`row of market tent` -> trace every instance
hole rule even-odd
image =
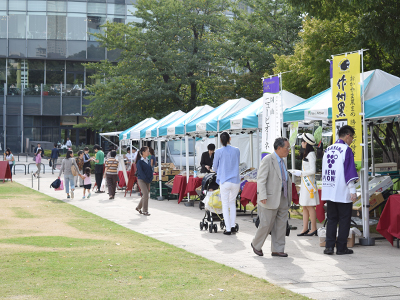
[[[251,102],[243,98],[230,100],[213,109],[210,105],[199,106],[186,113],[179,110],[171,113],[159,120],[148,118],[120,133],[119,137],[120,143],[131,144],[131,141],[147,141],[151,140],[158,141],[158,149],[159,161],[161,161],[161,142],[173,139],[185,139],[186,155],[186,169],[189,169],[189,156],[188,141],[189,137],[201,137],[218,136],[219,132],[225,131],[238,134],[249,134],[250,143],[251,166],[258,166],[261,157],[260,152],[259,132],[260,132],[263,108],[263,97]],[[400,115],[400,78],[379,70],[364,72],[364,86],[365,112],[366,120],[384,122],[391,122]],[[283,118],[283,123],[299,122],[299,126],[306,125],[317,120],[321,121],[325,124],[329,124],[332,117],[332,94],[330,88],[306,100],[285,90],[281,91]],[[257,146],[255,150],[257,158],[256,163],[253,163],[253,133],[256,133]],[[243,155],[241,160],[247,159]],[[218,137],[216,141],[218,149]]]

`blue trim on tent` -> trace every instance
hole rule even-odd
[[[384,117],[391,116],[400,116],[400,84],[387,91],[365,102],[365,118],[367,119]]]

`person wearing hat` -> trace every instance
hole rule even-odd
[[[301,183],[299,204],[303,207],[303,231],[297,236],[310,236],[317,235],[316,216],[316,211],[315,207],[319,204],[319,195],[315,179],[316,169],[316,155],[314,149],[315,139],[311,133],[303,133],[302,138],[300,155],[302,160],[302,171],[294,171],[293,174],[301,177]],[[308,227],[309,218],[311,221],[311,233]]]

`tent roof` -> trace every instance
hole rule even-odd
[[[168,124],[164,125],[163,126],[159,128],[159,136],[169,136],[184,135],[185,133],[185,128],[186,124],[212,110],[214,108],[208,105],[203,105],[205,106],[198,106],[193,109],[186,114]]]
[[[140,130],[156,122],[157,122],[157,120],[153,118],[147,118],[126,130],[120,133],[119,137],[120,141],[123,140],[131,139],[134,140],[139,140],[140,136],[139,135]]]
[[[243,130],[261,128],[259,121],[259,115],[261,115],[263,111],[263,101],[264,97],[261,97],[247,106],[233,114],[226,117],[219,121],[219,130]],[[283,103],[283,111],[287,108],[291,107],[305,100],[285,90],[283,90],[281,94]]]
[[[367,120],[379,120],[385,122],[390,122],[394,119],[398,119],[400,115],[400,84],[399,84],[387,91],[371,99],[365,103],[365,116]]]
[[[292,122],[296,121],[305,122],[310,122],[314,120],[321,120],[327,122],[332,118],[332,91],[330,87],[328,89],[320,93],[309,98],[303,102],[295,106],[284,111],[284,122]],[[392,88],[400,83],[400,78],[378,69],[373,71],[364,72],[364,83],[365,87],[364,96],[365,101],[366,101],[379,95]],[[360,74],[360,82],[362,78],[362,74]]]
[[[100,133],[100,136],[118,136],[118,138],[121,132],[122,134],[122,131],[115,131],[117,132],[112,132]]]
[[[251,102],[243,98],[237,99],[229,100],[219,106],[211,111],[196,119],[192,121],[186,125],[186,132],[192,134],[200,134],[208,132],[218,132],[218,121],[225,117],[234,113],[243,108],[251,103]]]
[[[159,128],[164,125],[167,124],[173,120],[174,120],[181,117],[182,116],[186,114],[180,110],[172,112],[166,116],[155,123],[145,128],[140,131],[140,137],[141,139],[158,137],[159,136],[158,131]]]

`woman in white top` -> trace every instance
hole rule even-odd
[[[7,160],[9,163],[9,165],[11,173],[12,175],[12,168],[14,164],[14,162],[15,160],[13,155],[10,149],[8,148],[7,148],[4,154],[5,160]]]
[[[316,169],[316,155],[313,147],[315,144],[315,140],[312,134],[307,133],[303,133],[302,138],[302,151],[301,155],[302,161],[302,171],[293,174],[301,177],[301,181],[300,198],[299,203],[303,208],[303,231],[297,236],[310,236],[317,235],[316,217],[316,213],[315,206],[319,204],[319,196],[317,187],[315,179]],[[308,222],[310,218],[311,222],[311,232],[309,231],[308,226]]]

